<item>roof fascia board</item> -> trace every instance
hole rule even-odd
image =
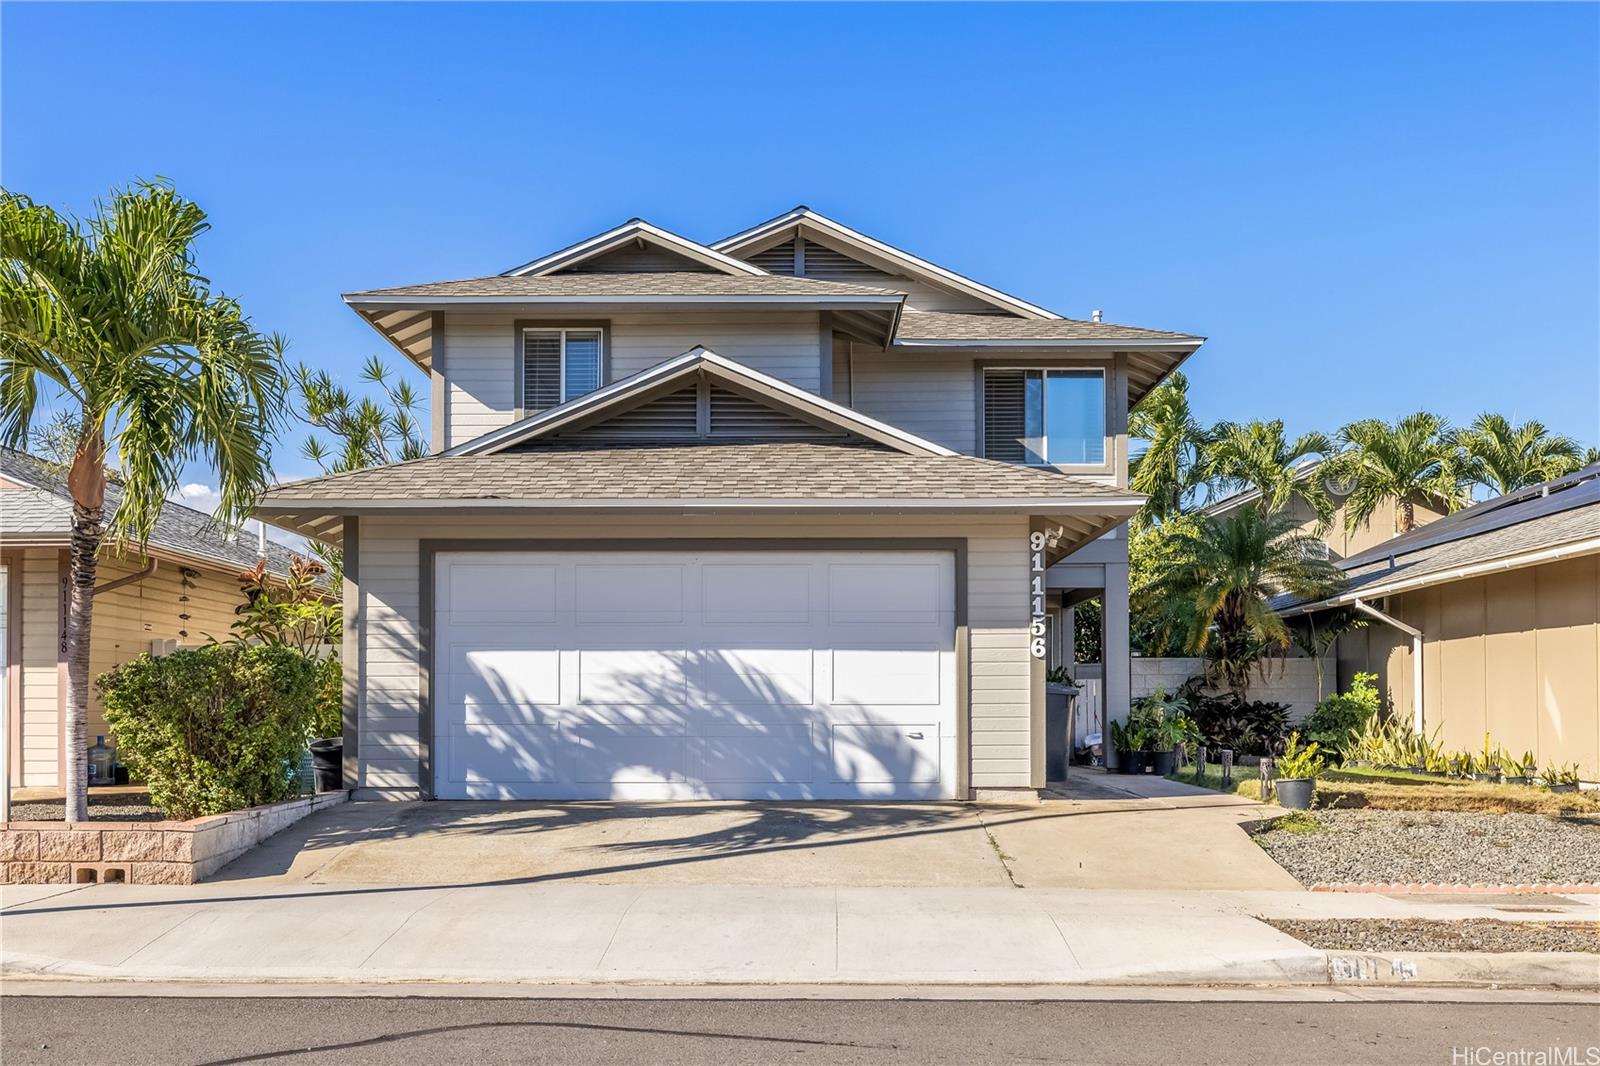
[[[837,404],[701,347],[582,397],[444,451],[443,456],[490,454],[553,431],[581,417],[590,417],[636,393],[703,369],[733,385],[751,390],[845,430],[906,453],[949,457],[958,454],[937,444]]]
[[[815,306],[819,308],[869,306],[898,308],[905,298],[903,294],[886,292],[881,294],[796,293],[792,294],[693,294],[677,295],[655,294],[625,295],[518,295],[442,296],[410,295],[376,296],[344,296],[345,302],[359,311],[368,308],[400,309],[414,307],[420,310],[438,306],[544,304],[762,304]]]
[[[1357,599],[1371,600],[1428,587],[1515,569],[1520,569],[1574,557],[1600,553],[1600,536],[1590,538],[1425,574],[1411,578],[1365,585],[1343,594],[1310,604],[1285,608],[1280,613],[1290,617],[1315,611],[1353,604]]]
[[[950,349],[983,348],[1043,350],[1056,349],[1074,350],[1088,348],[1098,348],[1110,351],[1174,351],[1191,355],[1202,343],[1197,340],[1152,340],[1127,338],[1111,339],[910,339],[896,338],[890,349],[923,349],[927,348]]]
[[[502,276],[543,276],[614,250],[635,239],[647,241],[728,274],[763,276],[768,272],[754,265],[636,218],[607,231],[504,272]]]
[[[909,273],[959,291],[1027,318],[1056,320],[1063,316],[983,284],[862,233],[802,206],[744,231],[713,243],[710,247],[720,253],[753,245],[778,230],[792,226],[813,228],[821,235],[886,260]]]
[[[578,499],[356,499],[323,501],[297,500],[280,503],[263,502],[256,510],[263,515],[302,515],[322,509],[328,515],[430,511],[500,511],[512,509],[577,511],[590,510],[691,511],[706,510],[729,511],[757,510],[798,511],[923,511],[1015,513],[1084,513],[1111,518],[1131,517],[1138,509],[1143,497],[1110,496],[1102,497],[958,499],[936,498],[860,498],[838,499],[744,498]],[[318,502],[333,505],[326,509],[318,507]]]

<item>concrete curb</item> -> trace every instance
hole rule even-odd
[[[1600,990],[1600,954],[1519,952],[1510,953],[1420,952],[1397,954],[1308,951],[1291,955],[1225,961],[1211,967],[1119,967],[1085,971],[1074,979],[1048,978],[1035,974],[976,973],[943,975],[894,973],[868,978],[786,976],[752,980],[749,976],[715,975],[538,974],[518,977],[501,974],[479,977],[459,973],[263,975],[222,970],[185,974],[168,967],[134,975],[122,967],[79,963],[15,954],[0,960],[0,979],[80,983],[339,986],[488,985],[603,987],[858,987],[914,986],[953,989],[979,986],[1206,988],[1339,988],[1403,986],[1415,988],[1513,988],[1582,991]]]
[[[1329,980],[1332,985],[1403,985],[1445,987],[1537,987],[1582,990],[1600,989],[1600,954],[1524,952],[1489,953],[1467,952],[1421,952],[1398,954],[1328,952]]]
[[[1530,884],[1499,884],[1338,882],[1334,883],[1317,883],[1308,887],[1311,892],[1325,892],[1374,893],[1390,895],[1411,894],[1497,894],[1501,895],[1520,894],[1600,894],[1600,883]]]

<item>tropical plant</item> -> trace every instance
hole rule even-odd
[[[1220,675],[1241,696],[1247,692],[1250,672],[1266,654],[1286,649],[1290,641],[1287,625],[1270,606],[1270,599],[1284,591],[1304,599],[1321,599],[1341,587],[1345,577],[1332,564],[1311,554],[1307,547],[1315,539],[1296,531],[1294,518],[1284,514],[1268,515],[1251,506],[1221,517],[1200,514],[1184,524],[1168,539],[1169,564],[1141,593],[1141,607],[1160,620],[1167,638],[1179,635],[1188,653],[1207,655],[1209,668]]]
[[[1498,496],[1562,476],[1579,468],[1583,457],[1579,444],[1570,437],[1551,434],[1542,423],[1532,420],[1516,425],[1503,415],[1486,412],[1478,416],[1469,427],[1459,432],[1457,439],[1466,456],[1465,471],[1471,480],[1486,487]]]
[[[295,769],[312,727],[319,681],[317,661],[289,647],[230,643],[181,650],[165,656],[141,655],[99,678],[107,721],[117,737],[119,754],[148,785],[153,802],[170,817],[181,819],[236,810],[284,799],[294,791]]]
[[[1548,764],[1540,774],[1541,783],[1547,787],[1556,785],[1567,786],[1577,786],[1580,782],[1580,772],[1579,765],[1575,763],[1562,765]]]
[[[1289,441],[1282,420],[1256,421],[1245,423],[1220,423],[1214,430],[1206,452],[1205,469],[1226,491],[1252,490],[1260,494],[1255,505],[1270,514],[1285,510],[1296,497],[1305,501],[1317,516],[1319,529],[1325,528],[1336,508],[1320,477],[1300,477],[1306,459],[1330,455],[1334,450],[1333,440],[1321,432],[1309,432]]]
[[[213,292],[195,262],[194,241],[209,228],[204,211],[161,181],[114,192],[86,222],[68,218],[15,192],[0,192],[0,441],[13,448],[25,445],[35,416],[70,418],[71,458],[66,482],[73,500],[69,587],[62,637],[67,665],[65,815],[70,823],[87,819],[86,734],[94,584],[102,540],[144,547],[166,497],[177,488],[186,464],[199,459],[214,469],[219,481],[218,521],[225,526],[240,522],[271,478],[270,442],[283,416],[286,387],[281,367],[283,340],[258,333],[235,300]],[[122,502],[109,517],[104,508],[108,474],[115,471]]]
[[[1200,735],[1195,723],[1187,716],[1188,703],[1182,695],[1170,695],[1159,689],[1154,693],[1141,697],[1133,702],[1130,715],[1130,727],[1141,739],[1141,749],[1156,752],[1174,751],[1180,744],[1198,740]]]
[[[1352,486],[1344,502],[1346,531],[1353,534],[1368,522],[1381,504],[1392,499],[1399,508],[1398,532],[1409,532],[1417,527],[1415,508],[1418,502],[1438,503],[1452,512],[1465,503],[1466,465],[1447,421],[1429,412],[1415,412],[1392,424],[1373,418],[1347,424],[1338,434],[1343,450],[1324,464],[1330,480]]]
[[[1150,497],[1134,521],[1135,528],[1169,519],[1181,513],[1196,491],[1206,480],[1204,452],[1211,436],[1193,416],[1187,396],[1188,379],[1180,372],[1173,372],[1165,382],[1149,392],[1129,414],[1128,431],[1130,436],[1147,442],[1146,448],[1130,463],[1130,485]]]
[[[1326,762],[1319,753],[1319,746],[1315,741],[1302,745],[1299,732],[1292,732],[1289,736],[1282,754],[1275,759],[1275,767],[1281,779],[1315,779],[1326,769]]]
[[[1269,755],[1278,750],[1289,728],[1288,706],[1278,702],[1245,700],[1237,692],[1225,691],[1220,693],[1207,691],[1207,679],[1202,675],[1188,680],[1179,690],[1179,695],[1189,708],[1188,715],[1193,721],[1199,739],[1213,750],[1229,749],[1239,754]]]
[[[1381,711],[1381,698],[1376,685],[1376,675],[1371,673],[1356,673],[1346,693],[1332,695],[1320,701],[1313,712],[1299,725],[1309,740],[1316,741],[1326,753],[1342,760],[1350,757],[1356,739],[1366,727],[1369,721],[1378,717]]]
[[[318,660],[319,689],[313,735],[320,738],[340,736],[343,729],[342,667],[338,652],[342,634],[342,605],[324,580],[327,569],[316,560],[293,556],[285,579],[267,574],[265,559],[238,577],[246,602],[236,609],[237,619],[230,628],[234,641],[250,644],[263,644],[288,647]]]

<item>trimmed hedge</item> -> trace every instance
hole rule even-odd
[[[282,800],[296,793],[295,768],[314,726],[325,678],[324,667],[315,659],[289,647],[230,643],[178,651],[166,656],[143,655],[101,676],[97,683],[104,698],[107,722],[117,739],[119,755],[148,786],[153,803],[173,818],[182,819],[227,812]]]

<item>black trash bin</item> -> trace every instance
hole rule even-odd
[[[312,757],[315,786],[317,793],[336,791],[343,789],[343,738],[313,740],[309,746]]]

